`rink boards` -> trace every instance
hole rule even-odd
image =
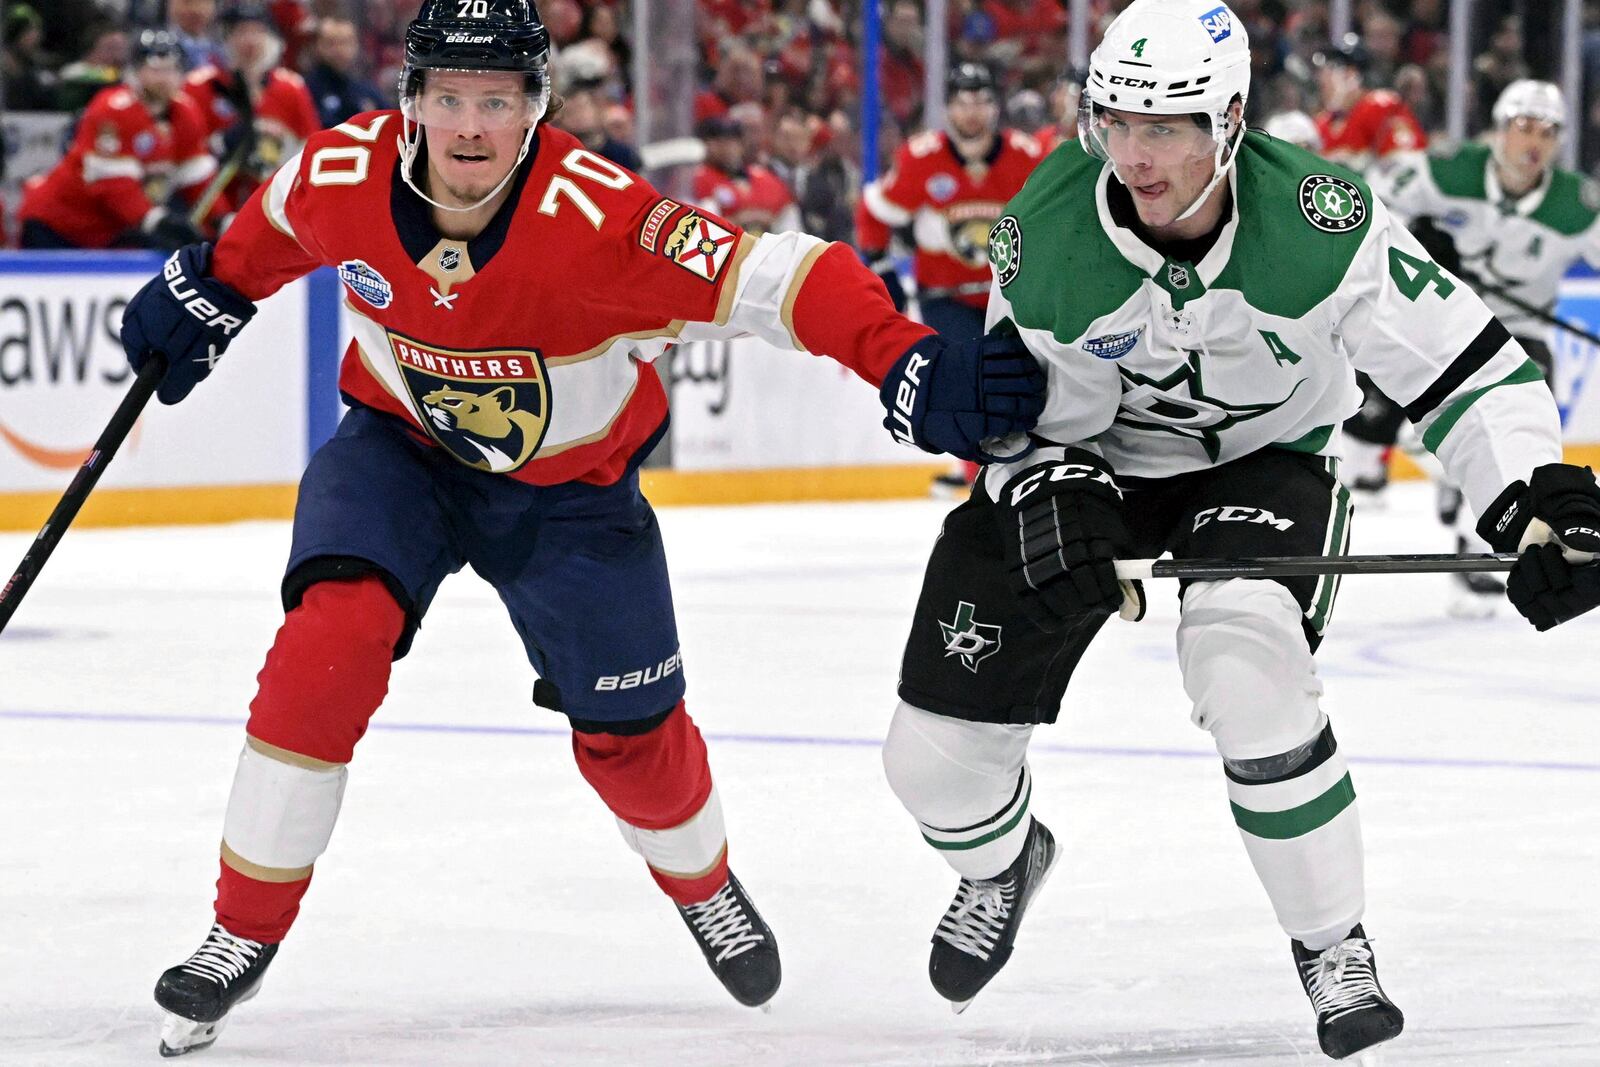
[[[85,524],[116,525],[286,517],[292,510],[295,483],[311,451],[333,431],[341,411],[336,389],[337,365],[349,335],[342,322],[340,285],[331,270],[298,281],[261,303],[257,317],[229,351],[217,373],[181,406],[148,408],[79,520]],[[943,466],[887,439],[875,390],[838,364],[749,340],[679,345],[660,366],[672,395],[673,429],[663,467],[646,472],[648,494],[661,504],[904,497],[925,494],[930,474]],[[131,253],[0,253],[0,529],[31,529],[42,523],[128,386],[128,369],[116,334],[125,303],[161,264],[160,256]],[[1565,333],[1553,339],[1569,450],[1588,463],[1600,454],[1600,387],[1591,386],[1599,348]],[[1600,278],[1589,275],[1568,279],[1559,311],[1568,319],[1600,331]]]

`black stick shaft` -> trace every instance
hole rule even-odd
[[[12,576],[0,590],[0,633],[4,630],[15,611],[135,423],[164,374],[166,361],[154,354],[145,364],[104,430]]]
[[[1451,554],[1420,554],[1416,555],[1358,555],[1338,557],[1302,556],[1233,559],[1129,560],[1116,562],[1117,576],[1124,579],[1177,578],[1204,580],[1312,575],[1401,574],[1477,571],[1509,571],[1519,558],[1514,554],[1492,554],[1460,556]]]

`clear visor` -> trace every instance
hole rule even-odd
[[[543,117],[548,103],[548,79],[541,74],[529,77],[519,74],[477,71],[428,70],[423,77],[414,79],[401,101],[401,110],[407,120],[422,127],[449,132],[490,132],[533,126]]]
[[[1211,124],[1198,125],[1193,114],[1153,115],[1104,108],[1085,97],[1079,107],[1079,133],[1085,148],[1095,157],[1110,161],[1117,167],[1184,163],[1193,160],[1216,157],[1219,146],[1218,134]]]

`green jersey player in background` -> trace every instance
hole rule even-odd
[[[1413,154],[1373,188],[1398,217],[1405,221],[1436,261],[1472,285],[1520,343],[1548,381],[1554,382],[1549,322],[1528,313],[1529,307],[1553,313],[1562,276],[1581,258],[1600,266],[1600,186],[1553,164],[1561,146],[1566,110],[1560,89],[1548,82],[1521,79],[1507,86],[1493,107],[1494,131],[1488,143],[1471,143],[1442,154]],[[1361,413],[1347,425],[1350,464],[1370,483],[1381,485],[1385,450],[1394,443],[1404,417],[1399,406],[1363,381],[1368,397]],[[1504,582],[1490,573],[1461,572],[1454,576],[1457,591],[1449,610],[1469,618],[1489,614],[1504,591]],[[1456,527],[1458,551],[1487,551],[1473,528],[1476,517],[1454,485],[1444,483],[1439,494],[1441,520]]]
[[[1077,142],[1062,145],[1041,164],[992,230],[990,326],[1009,319],[1049,374],[1048,399],[1027,459],[986,467],[972,498],[949,514],[929,564],[904,656],[898,704],[883,751],[888,780],[927,840],[961,876],[956,896],[935,930],[929,971],[934,987],[960,1011],[1008,961],[1022,916],[1057,857],[1053,836],[1031,813],[1027,747],[1035,725],[1055,721],[1075,666],[1109,614],[1142,615],[1143,588],[1116,580],[1115,558],[1343,554],[1350,538],[1350,498],[1336,476],[1337,427],[1361,405],[1357,368],[1397,400],[1481,515],[1496,547],[1526,550],[1511,577],[1512,599],[1542,630],[1600,603],[1600,536],[1600,488],[1589,470],[1562,465],[1557,410],[1537,368],[1476,294],[1439,266],[1354,173],[1243,127],[1251,58],[1244,27],[1219,0],[1136,0],[1113,23],[1092,57]],[[1229,808],[1284,932],[1325,1053],[1339,1059],[1398,1035],[1404,1019],[1380,986],[1364,926],[1363,850],[1352,778],[1325,713],[1314,658],[1334,605],[1335,579],[1193,581],[1182,585],[1176,651],[1194,723],[1214,736]]]

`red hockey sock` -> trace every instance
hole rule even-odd
[[[573,747],[579,770],[622,824],[630,845],[643,855],[657,884],[678,904],[693,904],[709,899],[727,880],[727,846],[703,740],[681,701],[661,724],[647,733],[630,736],[574,732]]]
[[[370,718],[386,694],[393,652],[404,625],[404,612],[379,579],[368,577],[350,581],[320,582],[308,588],[301,603],[286,616],[259,676],[247,731],[257,752],[251,756],[329,771],[349,762]],[[243,841],[225,841],[215,907],[218,920],[233,935],[264,942],[281,942],[294,920],[311,879],[314,848],[285,862],[257,853]],[[281,812],[279,818],[299,818],[330,832],[339,806],[320,791],[282,793],[274,788],[261,799]],[[251,785],[245,784],[246,793],[232,797],[229,806],[252,803]]]

